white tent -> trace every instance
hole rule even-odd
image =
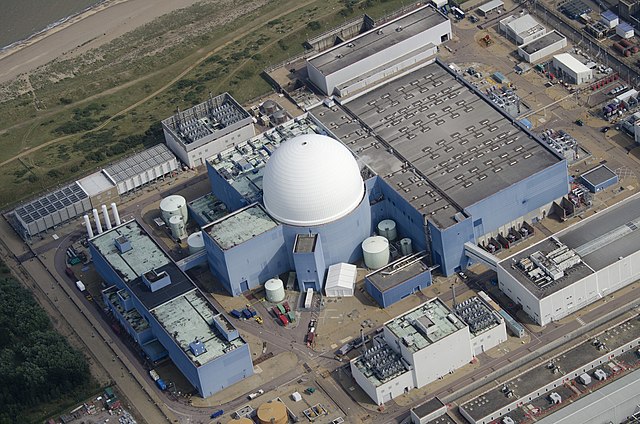
[[[329,266],[325,286],[325,292],[327,297],[344,297],[353,296],[355,283],[357,274],[357,267],[354,265],[346,263],[340,263]]]
[[[291,399],[296,402],[301,401],[302,399],[302,397],[300,393],[296,391],[291,394]]]

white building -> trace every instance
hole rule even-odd
[[[624,39],[628,39],[633,37],[634,35],[634,27],[628,23],[626,22],[621,22],[615,27],[616,29],[616,34],[622,38]]]
[[[307,59],[307,69],[311,82],[325,94],[344,96],[434,56],[437,50],[437,46],[451,39],[452,35],[451,23],[443,14],[429,4],[409,13],[370,30],[347,41]]]
[[[172,116],[162,121],[162,125],[167,145],[183,163],[190,167],[196,167],[204,164],[206,159],[240,143],[247,140],[255,135],[253,119],[246,110],[239,105],[227,92],[216,97],[211,97],[206,101],[185,111],[178,111]]]
[[[546,28],[538,22],[529,14],[525,14],[521,16],[516,16],[512,15],[502,19],[499,23],[499,28],[501,32],[505,34],[507,38],[513,41],[518,45],[526,44],[545,35],[546,33]]]
[[[340,263],[329,266],[325,286],[325,292],[327,297],[350,297],[354,295],[354,290],[357,274],[357,269],[356,265],[345,263]]]
[[[602,22],[607,28],[611,29],[615,27],[619,24],[619,18],[616,14],[609,10],[602,13],[601,14],[600,22]]]
[[[546,239],[498,264],[497,271],[500,289],[511,299],[522,306],[523,310],[538,324],[543,326],[563,318],[637,280],[640,276],[640,219],[640,197],[636,196],[582,221],[568,229]]]
[[[520,46],[519,45],[518,52],[519,56],[529,63],[535,63],[543,59],[543,58],[560,50],[567,46],[567,41],[566,37],[554,29],[553,31],[547,33],[543,36]]]
[[[457,369],[470,362],[473,357],[470,342],[469,327],[460,319],[437,297],[400,316],[385,323],[382,333],[374,338],[372,347],[367,347],[361,356],[352,360],[350,365],[353,377],[363,390],[379,405],[409,391],[413,388],[420,388]]]
[[[564,80],[564,81],[578,85],[590,81],[593,77],[592,69],[589,68],[575,57],[568,53],[563,53],[553,57],[553,66],[556,70],[558,74],[557,77]]]
[[[493,307],[479,297],[475,296],[455,305],[454,310],[457,316],[461,318],[469,327],[471,345],[474,357],[479,355],[507,340],[506,326],[504,320]],[[489,298],[484,294],[487,299]]]

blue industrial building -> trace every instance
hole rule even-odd
[[[232,213],[202,228],[211,270],[233,296],[257,287],[268,279],[295,269],[299,290],[322,290],[326,268],[341,261],[353,263],[363,258],[362,241],[376,232],[376,225],[383,220],[393,220],[399,238],[411,239],[411,252],[424,252],[417,266],[375,284],[381,273],[371,273],[364,287],[384,307],[431,283],[431,269],[447,276],[465,269],[470,263],[463,246],[468,242],[487,247],[490,239],[545,217],[554,201],[569,193],[567,163],[525,127],[507,115],[446,66],[438,61],[341,103],[322,104],[311,109],[306,115],[208,159],[207,166],[213,193]],[[388,260],[403,259],[397,241],[392,241]]]
[[[604,164],[602,164],[597,167],[581,175],[580,180],[592,193],[596,193],[618,183],[619,179],[617,174]]]
[[[253,374],[253,366],[248,346],[225,316],[217,311],[194,284],[150,237],[136,221],[129,221],[104,232],[90,239],[89,246],[96,270],[110,287],[103,291],[103,299],[112,314],[139,345],[153,362],[167,355],[203,397],[207,397]]]

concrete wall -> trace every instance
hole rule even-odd
[[[469,328],[465,326],[464,328],[453,333],[417,352],[412,354],[401,342],[400,345],[402,355],[414,368],[414,381],[415,387],[420,388],[457,369],[465,365],[471,361],[473,357],[469,340],[470,340]]]
[[[411,371],[408,371],[393,379],[377,387],[368,379],[362,373],[354,364],[353,360],[351,363],[351,372],[356,382],[377,405],[381,405],[392,400],[392,399],[405,393],[413,388],[413,381]]]
[[[386,63],[388,63],[398,58],[418,49],[427,44],[431,43],[437,46],[441,44],[441,36],[446,35],[450,40],[452,32],[450,20],[446,21],[427,29],[421,33],[395,44],[391,47],[375,53],[355,63],[347,64],[346,62],[344,67],[328,75],[324,75],[317,69],[313,66],[311,61],[307,61],[309,77],[312,82],[326,94],[331,95],[336,87]],[[333,54],[331,49],[324,53],[325,54]]]
[[[506,326],[503,319],[500,324],[471,338],[471,346],[474,357],[481,354],[507,340]]]
[[[562,73],[566,77],[567,77],[572,81],[564,81],[567,82],[573,83],[578,85],[591,80],[593,77],[592,71],[591,69],[581,72],[577,72],[563,64],[554,57],[553,61],[553,65],[555,69]],[[558,78],[561,78],[561,75],[557,75]]]
[[[196,167],[204,164],[206,159],[226,149],[249,139],[255,135],[255,129],[252,122],[242,124],[238,129],[232,129],[227,133],[215,139],[208,140],[206,137],[194,143],[185,146],[181,141],[177,139],[173,132],[167,129],[163,122],[163,129],[167,146],[183,163],[190,167]]]
[[[375,287],[367,277],[365,277],[365,288],[367,292],[378,304],[384,308],[388,307],[406,297],[414,293],[416,288],[423,289],[431,285],[432,283],[432,277],[430,271],[427,270],[422,273],[417,275],[394,287],[384,292],[382,292]]]
[[[208,397],[252,375],[253,375],[253,365],[248,344],[243,345],[231,351],[216,359],[197,368],[197,375],[199,383],[199,393],[204,397]]]

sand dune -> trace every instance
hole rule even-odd
[[[23,44],[0,53],[0,83],[13,79],[19,75],[30,71],[60,56],[76,55],[106,43],[140,26],[150,22],[156,18],[176,10],[187,7],[203,0],[113,0],[101,4],[95,8],[79,15],[57,27],[45,32]]]

